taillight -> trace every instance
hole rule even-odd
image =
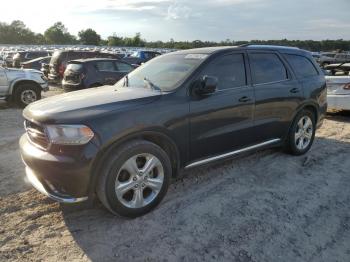
[[[62,64],[60,64],[58,70],[59,75],[62,76],[63,76],[65,69],[64,65]]]
[[[345,90],[350,90],[350,83],[346,84],[343,88]]]

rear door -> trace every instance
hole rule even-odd
[[[251,71],[252,81],[255,93],[255,100],[254,124],[256,128],[255,138],[257,143],[265,142],[270,140],[282,138],[286,133],[289,127],[290,122],[298,106],[301,102],[303,98],[303,92],[302,87],[298,80],[294,77],[288,65],[282,56],[278,52],[260,51],[252,51],[248,51]]]
[[[200,80],[204,75],[218,77],[218,90],[214,93],[208,96],[202,97],[191,96],[190,109],[191,116],[190,119],[190,149],[191,161],[222,154],[250,145],[254,137],[253,128],[254,93],[247,77],[246,53],[242,51],[220,56],[209,62],[201,72],[198,77]]]

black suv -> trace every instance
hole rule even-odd
[[[58,50],[54,52],[52,57],[50,61],[49,68],[48,78],[51,83],[53,83],[60,84],[63,77],[64,72],[69,61],[78,59],[95,58],[118,58],[117,55],[107,53],[88,51],[63,50]],[[42,68],[43,72],[46,68]]]
[[[92,87],[96,87],[104,85],[112,85],[122,78],[134,69],[134,67],[127,63],[116,59],[100,58],[93,58],[89,59],[76,60],[70,61],[66,68],[62,82],[62,86],[65,91],[74,91],[79,89],[83,89]]]
[[[249,46],[203,48],[175,52],[157,57],[131,72],[113,86],[83,90],[45,99],[29,105],[24,111],[26,133],[19,142],[28,179],[38,190],[54,199],[64,202],[82,201],[97,195],[103,204],[113,213],[131,217],[142,215],[156,206],[165,195],[170,181],[180,170],[194,167],[243,153],[269,147],[282,146],[292,154],[299,155],[306,153],[313,143],[316,128],[321,125],[327,108],[325,77],[309,52],[294,48],[248,45]]]

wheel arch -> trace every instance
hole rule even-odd
[[[100,151],[95,158],[92,164],[91,172],[90,176],[91,178],[89,188],[89,193],[90,195],[95,193],[95,189],[98,177],[98,170],[99,170],[111,151],[120,146],[131,141],[136,140],[145,140],[153,143],[157,145],[163,149],[168,155],[170,159],[172,168],[172,176],[175,177],[180,169],[180,160],[181,162],[179,151],[177,146],[171,137],[164,132],[157,130],[146,130],[133,133],[119,138],[111,142]]]
[[[11,84],[9,92],[12,96],[13,95],[16,88],[22,84],[30,84],[34,86],[40,90],[41,90],[41,87],[36,81],[27,79],[19,79],[15,81]]]
[[[319,108],[317,104],[311,101],[302,104],[295,110],[294,114],[291,119],[287,132],[285,136],[285,138],[287,138],[289,131],[293,124],[297,115],[303,110],[305,110],[305,109],[310,111],[314,114],[315,118],[315,123],[317,127],[317,125],[319,114]]]

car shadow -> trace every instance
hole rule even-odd
[[[343,110],[345,111],[329,112],[327,112],[326,119],[331,120],[342,122],[346,122],[350,123],[350,113],[349,109],[348,111]]]
[[[244,156],[187,171],[171,185],[165,198],[155,210],[139,218],[129,219],[112,215],[99,204],[85,210],[83,204],[71,207],[62,206],[64,220],[75,241],[91,261],[201,261],[205,260],[258,261],[264,260],[271,261],[279,257],[284,257],[285,261],[293,261],[297,256],[299,260],[305,260],[329,257],[341,259],[345,251],[338,248],[336,253],[332,251],[333,247],[327,243],[336,236],[335,232],[346,231],[348,212],[350,208],[348,188],[350,184],[350,178],[347,174],[350,167],[348,159],[350,151],[350,143],[327,138],[317,138],[310,152],[302,156],[291,156],[276,149],[263,150]],[[341,241],[343,235],[334,241]],[[322,245],[322,254],[318,251]]]

